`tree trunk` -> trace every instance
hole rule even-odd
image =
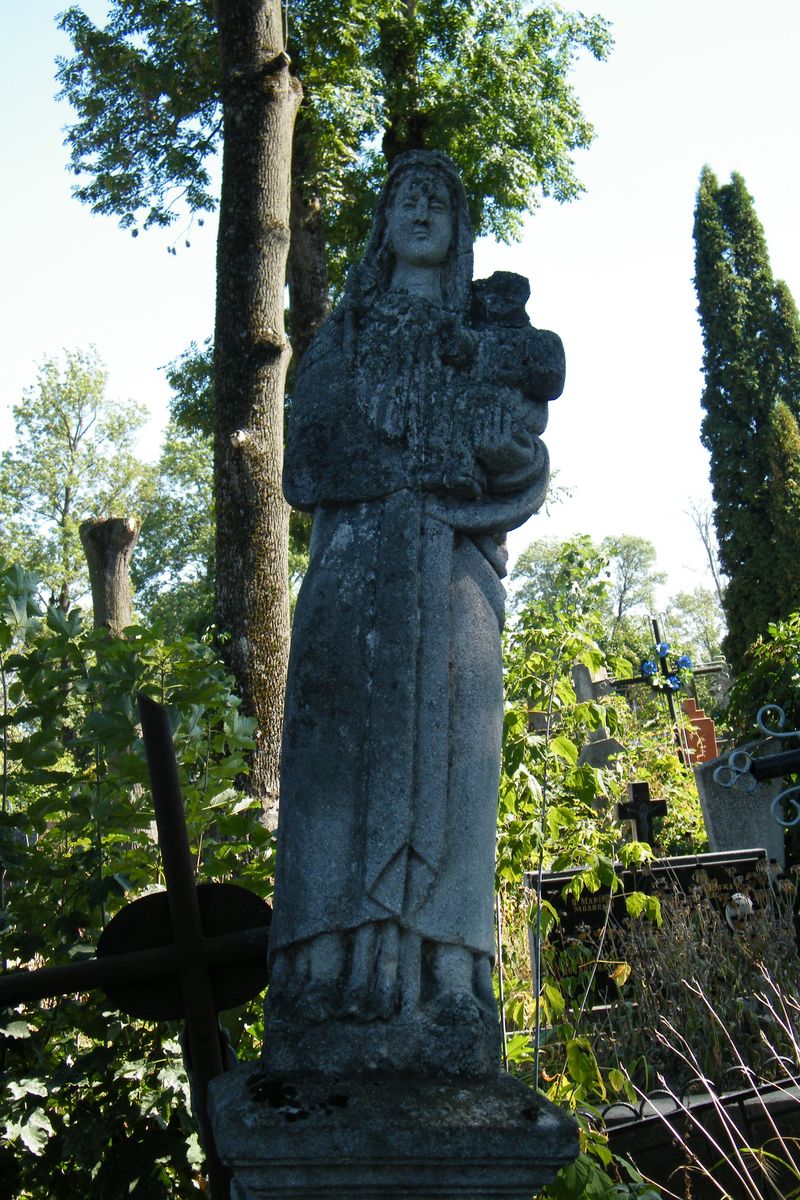
[[[88,567],[91,585],[95,628],[105,628],[117,638],[132,621],[132,606],[130,582],[130,560],[139,535],[140,522],[133,518],[86,519],[78,528]]]
[[[330,311],[330,296],[325,235],[321,199],[307,183],[312,174],[313,134],[307,129],[302,107],[296,124],[293,147],[291,206],[291,237],[287,267],[287,281],[290,301],[289,328],[296,370],[311,341]]]
[[[284,291],[289,235],[291,144],[294,121],[302,93],[298,80],[292,79],[284,50],[280,0],[217,0],[216,9],[221,62],[224,141],[218,244],[215,355],[216,622],[224,656],[242,694],[245,710],[258,721],[257,747],[252,760],[251,788],[269,810],[277,798],[280,743],[289,636],[288,573],[288,509],[281,490],[285,377],[291,351],[283,329]]]

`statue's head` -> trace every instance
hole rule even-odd
[[[398,259],[413,266],[436,267],[441,270],[441,290],[444,307],[463,312],[468,306],[473,267],[471,234],[466,196],[455,166],[447,156],[437,151],[411,151],[398,157],[390,171],[380,197],[366,251],[352,281],[362,302],[388,291]]]
[[[386,211],[386,244],[395,261],[409,268],[436,270],[446,263],[453,238],[453,199],[446,181],[439,173],[428,170],[407,170],[396,184]]]

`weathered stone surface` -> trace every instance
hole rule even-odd
[[[609,765],[613,757],[623,752],[624,748],[618,740],[609,736],[608,730],[602,726],[588,734],[586,742],[579,754],[578,765],[588,765],[595,768],[603,768]],[[605,669],[593,672],[583,663],[575,662],[571,672],[577,700],[581,703],[601,701],[612,689]]]
[[[248,1065],[213,1082],[210,1112],[219,1155],[234,1171],[234,1200],[472,1197],[526,1200],[578,1153],[574,1123],[499,1069],[500,1031],[492,985],[494,851],[503,708],[500,639],[504,613],[505,536],[540,507],[547,486],[548,456],[539,436],[564,379],[563,351],[556,335],[532,328],[525,311],[529,284],[509,272],[472,284],[472,243],[463,188],[448,158],[418,151],[397,160],[382,194],[365,258],[350,274],[343,301],[309,348],[298,376],[287,442],[284,487],[289,502],[314,514],[309,566],[296,607],[286,701],[274,913],[263,1061],[256,1076]]]
[[[604,667],[593,671],[582,662],[575,662],[572,667],[571,673],[577,701],[581,703],[601,701],[605,697],[611,693],[611,685],[608,678],[608,673]]]
[[[587,742],[581,749],[578,760],[579,765],[587,765],[594,768],[607,768],[616,755],[624,753],[624,747],[617,739],[610,737],[603,737],[601,731],[594,731],[601,734],[601,736],[589,735]]]
[[[304,1200],[328,1200],[332,1198],[436,1200],[530,1200],[578,1151],[576,1126],[565,1115],[510,1076],[500,1075],[489,1081],[463,1080],[459,1084],[393,1075],[355,1081],[339,1078],[270,1082],[244,1064],[212,1083],[210,1106],[220,1158],[234,1170],[233,1200],[277,1200],[302,1196]]]
[[[727,756],[721,756],[693,768],[711,851],[753,848],[764,848],[769,859],[777,862],[781,867],[785,867],[784,828],[775,821],[771,811],[772,802],[785,785],[781,779],[768,780],[758,783],[750,792],[734,786],[725,787],[714,780],[714,771],[728,762]]]
[[[381,198],[365,258],[350,274],[343,301],[309,348],[298,377],[287,441],[284,486],[289,502],[314,514],[309,568],[297,603],[287,692],[265,1061],[272,1074],[396,1070],[421,1074],[490,1075],[497,1070],[499,1037],[492,983],[494,841],[502,727],[501,631],[504,611],[505,535],[536,511],[545,495],[549,459],[539,436],[547,423],[547,406],[563,386],[564,353],[557,335],[533,328],[525,312],[528,282],[508,272],[472,283],[472,243],[463,188],[448,158],[433,152],[415,152],[397,159]]]
[[[390,1019],[368,1022],[334,1019],[299,1026],[294,1020],[273,1019],[270,1024],[268,1052],[265,1057],[273,1074],[281,1076],[296,1071],[298,1062],[310,1065],[306,1068],[329,1076],[352,1072],[357,1062],[364,1073],[397,1071],[404,1074],[454,1076],[492,1075],[496,1072],[501,1054],[501,1037],[496,1005],[488,1000],[479,1006],[455,994],[441,1005],[411,1004]]]

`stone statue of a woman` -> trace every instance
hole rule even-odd
[[[284,490],[291,505],[314,513],[309,567],[297,602],[286,701],[276,883],[265,1050],[267,1068],[279,1072],[395,1071],[478,1075],[496,1070],[499,1040],[492,984],[494,847],[503,709],[500,640],[504,609],[505,535],[539,508],[547,485],[548,457],[539,437],[563,381],[563,351],[556,335],[532,329],[525,312],[527,281],[508,273],[472,283],[472,242],[463,187],[450,160],[436,152],[410,152],[397,160],[384,188],[363,262],[350,273],[343,301],[309,348],[298,377],[286,451]]]

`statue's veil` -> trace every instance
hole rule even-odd
[[[399,156],[391,168],[379,199],[368,242],[362,261],[350,271],[345,289],[344,308],[362,312],[389,289],[394,262],[387,240],[387,214],[399,183],[410,170],[416,173],[431,172],[441,176],[451,197],[454,227],[454,234],[443,270],[442,290],[443,306],[449,310],[463,314],[468,310],[473,269],[473,247],[466,194],[454,164],[448,156],[438,151],[414,150]]]

